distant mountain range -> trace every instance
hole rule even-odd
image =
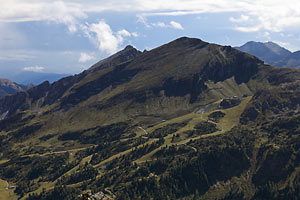
[[[3,96],[17,93],[18,92],[24,91],[34,86],[34,85],[38,85],[44,82],[44,81],[48,81],[52,83],[64,77],[68,76],[68,74],[61,74],[49,73],[29,72],[25,72],[25,71],[20,73],[5,77],[6,78],[0,78],[0,97]]]
[[[6,77],[4,78],[7,78],[20,84],[25,84],[23,85],[32,84],[36,85],[40,84],[45,81],[49,81],[51,83],[69,75],[71,74],[65,74],[47,73],[35,72],[23,71],[23,72]]]
[[[0,79],[0,96],[6,96],[4,95],[14,94],[18,92],[26,90],[34,86],[32,85],[26,85],[18,84],[14,82],[7,79]]]
[[[243,45],[239,47],[234,47],[237,49],[255,56],[262,60],[267,64],[268,64],[281,67],[285,67],[300,68],[300,51],[292,52],[282,47],[275,43],[271,42],[264,42],[266,43],[250,41]]]

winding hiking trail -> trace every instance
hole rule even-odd
[[[138,128],[142,130],[147,136],[148,134],[148,133],[145,129],[140,126]]]

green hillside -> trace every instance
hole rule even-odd
[[[14,193],[21,199],[75,199],[87,189],[93,194],[101,192],[110,199],[298,199],[300,187],[299,163],[300,159],[298,130],[300,115],[300,71],[295,69],[277,68],[266,65],[255,57],[229,47],[206,43],[201,40],[183,37],[150,51],[141,52],[129,46],[120,52],[98,63],[80,74],[64,78],[52,84],[46,82],[27,91],[0,99],[0,114],[7,113],[4,119],[0,121],[0,178],[15,186]],[[8,196],[8,189],[0,190],[0,198],[15,199]]]

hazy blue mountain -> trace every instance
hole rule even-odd
[[[279,61],[280,62],[288,56],[292,54],[290,51],[282,47],[275,43],[271,42],[266,42],[266,43],[250,41],[243,45],[239,47],[234,47],[237,49],[255,56],[262,60],[267,64],[278,66]]]
[[[278,61],[277,66],[287,67],[300,68],[300,51],[297,51],[289,55],[279,62]]]
[[[29,89],[29,88],[33,86],[31,85],[24,85],[18,84],[14,82],[7,79],[0,79],[0,96],[3,96],[11,94],[15,94],[15,93]]]
[[[14,81],[18,83],[27,85],[28,84],[32,84],[37,85],[45,81],[53,82],[58,80],[69,75],[70,74],[62,74],[50,73],[32,72],[25,71],[20,73],[12,75],[8,77],[7,78]]]

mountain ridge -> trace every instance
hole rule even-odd
[[[300,51],[295,51],[297,52],[294,52],[286,57],[278,63],[278,66],[287,67],[299,68],[300,66]]]
[[[6,79],[0,79],[0,96],[2,96],[14,94],[18,92],[26,90],[32,87],[32,85],[26,85],[18,84],[10,80]]]
[[[103,192],[116,199],[247,199],[292,199],[300,196],[300,174],[298,168],[300,161],[299,141],[300,103],[300,69],[280,68],[267,65],[256,57],[227,46],[211,44],[195,38],[183,37],[149,51],[140,52],[132,47],[128,47],[80,74],[63,78],[53,83],[45,82],[27,91],[0,98],[0,116],[4,116],[0,123],[0,177],[16,185],[15,193],[22,199],[34,200],[57,199],[75,199],[87,189],[91,189],[94,194]]]
[[[267,64],[274,65],[287,56],[291,54],[292,53],[288,50],[284,48],[283,48],[276,44],[272,42],[264,42],[266,43],[250,41],[239,47],[234,47],[237,49],[242,51],[253,55],[259,58],[267,63]]]
[[[271,42],[264,42],[266,43],[250,41],[239,47],[234,47],[237,49],[255,56],[269,64],[274,66],[283,67],[299,68],[300,66],[300,58],[299,51],[293,52],[290,51],[282,47],[275,43]]]
[[[114,65],[113,61],[118,60],[119,63],[125,62],[130,59],[133,58],[142,53],[142,52],[139,51],[132,46],[131,45],[127,45],[124,49],[109,57],[105,59],[101,60],[95,64],[91,66],[88,70],[89,71],[93,71],[109,67],[113,65]]]
[[[238,83],[247,82],[250,76],[256,72],[256,68],[251,69],[251,66],[255,63],[249,63],[250,68],[247,70],[248,66],[246,64],[242,72],[237,69],[241,66],[229,64],[232,62],[241,62],[237,60],[229,61],[225,61],[221,64],[222,60],[225,60],[224,53],[227,53],[235,59],[236,52],[230,47],[222,47],[215,45],[210,45],[197,39],[191,39],[184,37],[167,44],[148,52],[144,53],[144,56],[141,57],[139,52],[138,54],[136,49],[136,59],[133,63],[120,61],[118,56],[114,57],[120,65],[119,67],[115,67],[101,68],[101,71],[90,73],[90,71],[96,69],[95,66],[77,75],[67,77],[55,82],[51,85],[46,82],[42,84],[41,88],[46,88],[45,92],[41,92],[42,94],[46,94],[44,102],[42,105],[50,105],[54,103],[56,99],[63,97],[62,104],[68,105],[68,95],[72,101],[77,99],[81,102],[80,98],[90,97],[90,95],[94,95],[106,88],[108,85],[101,89],[101,85],[105,84],[110,76],[112,82],[108,84],[118,84],[112,87],[116,87],[119,83],[117,83],[122,77],[116,78],[115,79],[116,73],[120,73],[120,76],[129,76],[135,76],[139,70],[143,75],[139,76],[143,79],[152,79],[153,75],[152,73],[150,77],[146,70],[154,71],[154,68],[157,72],[156,78],[158,82],[164,81],[163,88],[159,85],[154,85],[154,90],[165,90],[165,94],[170,97],[184,95],[176,92],[185,91],[180,88],[174,90],[169,85],[176,84],[175,88],[184,86],[190,88],[186,91],[194,91],[196,96],[201,92],[192,88],[194,84],[191,82],[186,82],[185,77],[198,71],[199,75],[206,81],[210,80],[215,82],[222,81],[233,76]],[[194,59],[188,54],[181,50],[183,46],[192,50],[201,51],[200,53],[206,54],[212,50],[214,54],[208,55],[216,57],[214,63],[202,60],[203,64],[201,71],[196,67],[199,63],[195,60],[194,66],[189,66],[190,70],[181,70],[182,67],[185,67],[184,60]],[[168,53],[162,53],[171,50],[176,54],[181,54],[178,58],[172,56],[173,62],[183,63],[176,68],[169,68],[169,62],[164,69],[155,64],[147,65],[147,68],[138,64],[150,60],[150,62],[156,63],[158,58],[160,59],[162,63],[166,63],[166,58],[168,57]],[[87,96],[81,95],[80,91],[86,92],[92,86],[88,86],[83,88],[77,83],[85,80],[89,78],[88,82],[95,84],[97,88],[91,89],[91,94]],[[218,67],[224,64],[233,69],[228,70],[229,74],[224,70],[210,67],[210,65]],[[107,77],[95,79],[95,83],[92,82],[90,77],[96,77],[97,72],[100,75],[105,71]],[[244,54],[245,58],[249,58],[251,62],[262,63],[255,58]],[[138,83],[133,83],[134,87],[128,87],[129,91],[133,90],[139,93],[134,86]],[[158,75],[163,74],[169,78],[160,79]],[[195,77],[194,81],[200,81],[198,84],[202,84],[200,79]],[[73,94],[80,94],[77,98]],[[111,62],[111,60],[109,59],[103,61]],[[120,51],[123,52],[127,55],[127,51]],[[69,95],[64,93],[70,91]],[[1,110],[1,112],[5,112],[8,110]],[[183,55],[188,55],[185,59]],[[178,61],[181,56],[182,61]],[[130,60],[133,58],[129,57],[127,58]],[[109,75],[113,73],[114,77]],[[71,106],[73,103],[78,104],[74,102],[70,103]],[[150,81],[145,87],[147,88]],[[33,89],[28,92],[32,93]],[[176,79],[170,78],[174,76]],[[152,84],[156,84],[152,80]],[[132,94],[133,96],[138,94]],[[139,69],[136,68],[138,65]],[[155,52],[160,51],[160,53]],[[46,92],[49,88],[50,90]]]

